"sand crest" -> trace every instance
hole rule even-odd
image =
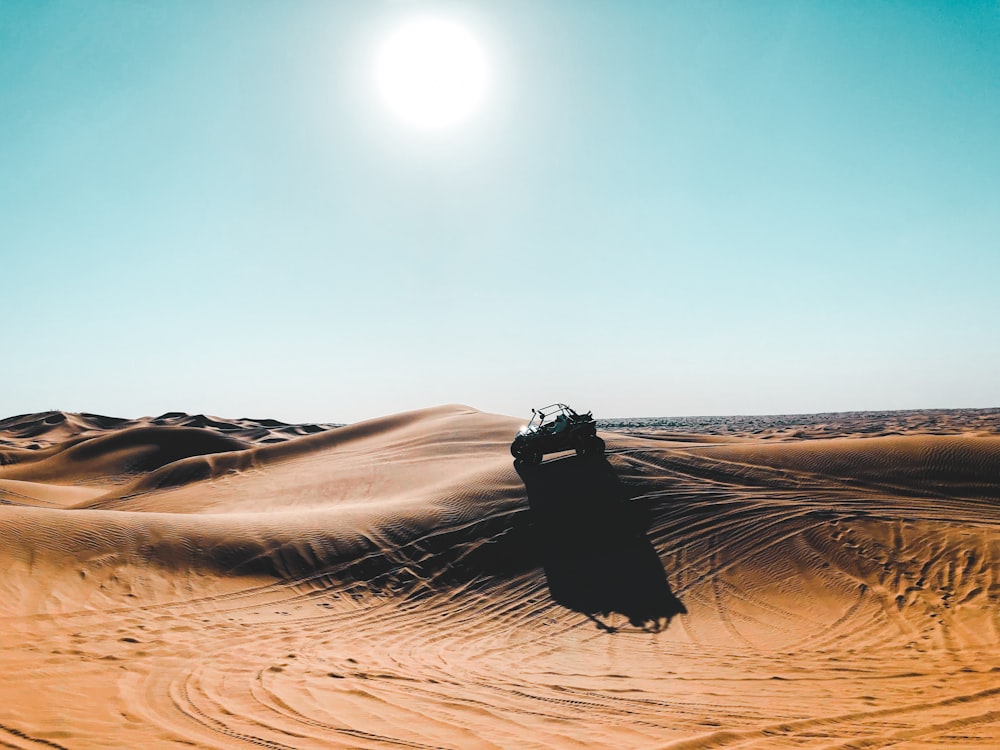
[[[23,748],[192,747],[344,748],[393,747],[996,747],[1000,741],[1000,433],[992,412],[824,416],[723,429],[635,424],[604,432],[607,461],[555,455],[538,467],[514,466],[507,447],[521,420],[448,405],[341,427],[172,413],[138,420],[49,412],[0,420],[0,669],[0,746]]]

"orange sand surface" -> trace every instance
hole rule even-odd
[[[171,414],[138,420],[50,412],[0,420],[0,744],[16,748],[262,747],[267,748],[516,748],[575,747],[684,748],[923,748],[1000,746],[1000,429],[996,416],[962,412],[898,419],[873,431],[859,416],[796,429],[702,433],[654,429],[606,431],[607,461],[555,455],[537,467],[514,466],[507,448],[521,420],[450,405],[340,427]]]

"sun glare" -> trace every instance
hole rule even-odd
[[[473,113],[484,98],[487,82],[487,69],[485,56],[476,38],[461,26],[448,21],[426,19],[411,22],[390,34],[379,49],[376,61],[376,76],[379,92],[389,110],[408,124],[422,129],[444,129],[460,123]]]

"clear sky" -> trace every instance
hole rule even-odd
[[[604,416],[778,413],[865,409],[1000,406],[1000,2],[714,2],[505,0],[501,2],[138,2],[0,0],[0,269],[3,331],[0,349],[0,416],[49,409],[141,416],[171,410],[304,421],[349,421],[453,401],[512,415],[558,399]],[[415,17],[445,18],[478,38],[490,75],[481,105],[465,121],[446,130],[416,130],[390,112],[375,90],[375,56],[383,38]]]

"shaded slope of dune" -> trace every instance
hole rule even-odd
[[[128,429],[88,438],[78,438],[64,445],[30,456],[28,461],[12,461],[3,473],[6,478],[49,482],[53,484],[117,483],[128,477],[149,472],[187,457],[204,455],[240,450],[248,446],[241,441],[227,436],[191,428],[133,427]]]
[[[61,440],[38,448],[38,418],[5,419],[6,465],[0,466],[1,664],[25,682],[1,687],[0,741],[74,747],[198,745],[217,747],[544,747],[577,745],[643,747],[918,746],[995,746],[1000,739],[1000,614],[1000,436],[963,434],[959,414],[944,432],[859,437],[856,419],[839,435],[827,419],[820,437],[606,433],[607,462],[555,456],[538,467],[513,467],[507,445],[520,420],[449,405],[338,428],[288,431],[292,439],[268,444],[266,435],[283,425],[172,414],[120,423],[66,415]]]

